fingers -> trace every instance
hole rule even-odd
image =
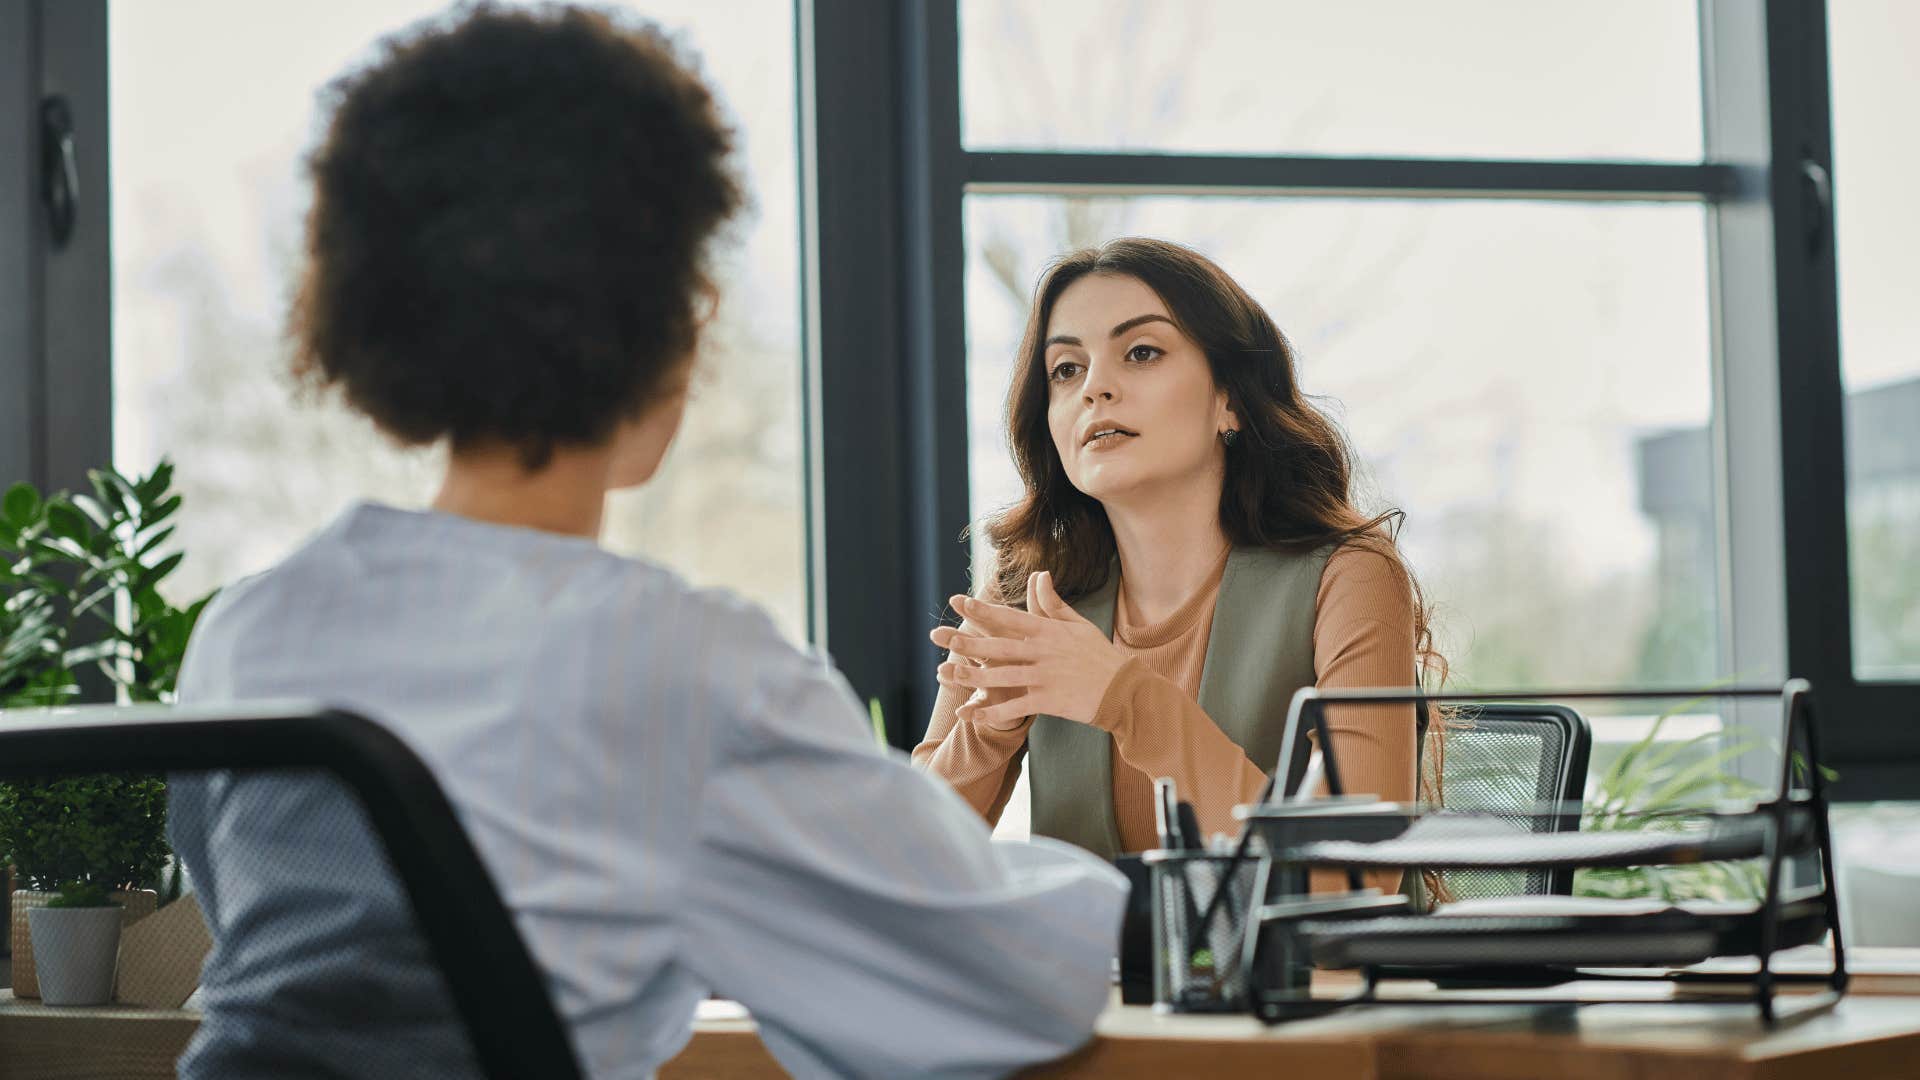
[[[1036,586],[1039,573],[1028,573],[1026,581],[1026,612],[1033,614],[1045,614],[1041,606]]]
[[[989,638],[963,634],[949,627],[936,627],[929,635],[934,644],[948,650],[952,655],[979,661],[1024,661],[1030,659],[1031,646],[1019,639]]]
[[[1035,682],[1035,669],[1030,665],[1014,664],[984,667],[969,663],[949,661],[940,665],[938,677],[942,683],[965,688],[988,689],[1032,686]]]
[[[1037,610],[1053,618],[1080,621],[1085,621],[1081,615],[1061,598],[1054,587],[1049,571],[1041,571],[1032,576],[1030,590],[1038,602]]]
[[[977,689],[956,709],[956,718],[971,721],[973,714],[983,707],[1007,700],[1008,691]]]
[[[949,601],[963,617],[979,626],[985,633],[1004,636],[1026,637],[1046,628],[1050,621],[1042,615],[1020,611],[1014,608],[961,596],[953,596]]]
[[[1015,698],[971,708],[969,718],[972,722],[1001,730],[1011,729],[1040,711],[1031,695],[1023,694]]]

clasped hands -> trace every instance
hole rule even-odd
[[[1030,573],[1027,583],[1027,610],[964,596],[951,597],[950,604],[965,619],[961,627],[936,626],[929,635],[935,644],[950,651],[937,673],[940,684],[973,690],[971,697],[956,711],[959,718],[1002,730],[1015,728],[1028,716],[1042,713],[1090,724],[1113,678],[1129,658],[1108,637],[1058,596],[1047,571]]]

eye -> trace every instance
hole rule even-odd
[[[1058,364],[1047,374],[1050,381],[1065,381],[1075,376],[1080,369],[1080,365],[1071,361],[1063,361]]]
[[[1145,363],[1157,358],[1164,351],[1154,346],[1145,344],[1140,344],[1129,349],[1127,355],[1128,359],[1138,363]]]

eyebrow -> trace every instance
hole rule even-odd
[[[1163,322],[1173,326],[1172,320],[1164,315],[1150,313],[1136,316],[1120,323],[1111,330],[1110,337],[1116,338],[1141,325],[1152,322]],[[1084,344],[1079,338],[1067,335],[1057,335],[1047,339],[1043,347],[1061,344],[1079,347]]]

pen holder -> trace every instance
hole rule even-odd
[[[1142,861],[1149,867],[1151,880],[1155,1010],[1166,1012],[1233,1012],[1246,1010],[1248,978],[1243,954],[1256,881],[1264,855],[1250,854],[1236,863],[1233,855],[1176,850],[1159,850],[1142,853]],[[1224,889],[1226,894],[1215,904],[1215,897]]]

